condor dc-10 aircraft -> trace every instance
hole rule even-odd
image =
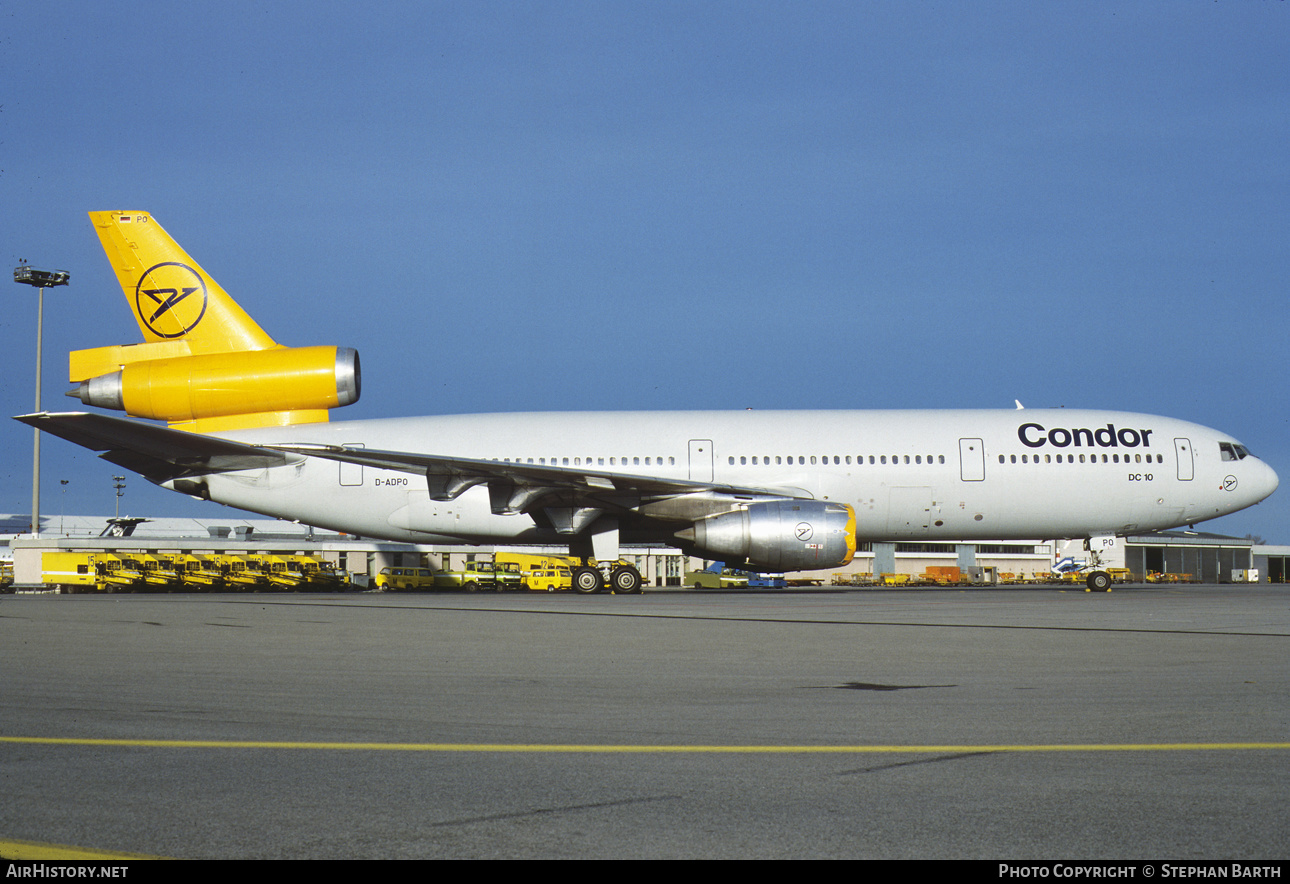
[[[846,565],[861,541],[1081,538],[1104,542],[1117,535],[1188,525],[1244,509],[1266,498],[1279,485],[1276,473],[1228,434],[1167,417],[1093,410],[517,413],[328,422],[328,410],[358,400],[360,360],[350,348],[278,346],[145,211],[89,213],[146,342],[71,352],[69,376],[82,403],[169,425],[83,412],[30,414],[17,419],[81,445],[165,488],[255,512],[358,535],[416,543],[563,544],[584,561],[573,583],[582,592],[641,590],[641,574],[620,562],[598,571],[590,562],[617,563],[621,543],[650,542],[764,571],[816,570]],[[1093,571],[1090,588],[1109,588],[1106,572]]]

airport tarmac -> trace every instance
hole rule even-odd
[[[185,858],[891,858],[1275,860],[1290,854],[1290,590],[1280,587],[1133,587],[1103,594],[1058,589],[655,591],[643,595],[469,594],[0,596],[0,734],[3,763],[0,839]]]

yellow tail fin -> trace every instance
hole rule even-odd
[[[143,335],[150,342],[184,339],[193,355],[222,352],[269,349],[277,345],[199,265],[193,261],[148,213],[136,211],[104,211],[88,213]]]

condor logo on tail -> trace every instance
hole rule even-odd
[[[1125,428],[1117,429],[1112,423],[1096,429],[1084,428],[1054,428],[1049,430],[1037,423],[1025,423],[1018,428],[1018,439],[1029,448],[1038,448],[1048,445],[1059,448],[1073,447],[1100,447],[1104,448],[1125,447],[1149,447],[1149,438],[1154,430]]]
[[[135,301],[138,316],[154,334],[161,338],[169,339],[181,337],[196,327],[205,314],[207,305],[207,288],[199,273],[181,262],[165,262],[152,267],[141,276],[136,286]],[[198,298],[192,296],[200,291]]]

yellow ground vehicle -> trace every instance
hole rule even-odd
[[[217,557],[204,555],[184,554],[175,557],[175,564],[181,574],[183,584],[186,588],[198,590],[216,590],[223,587],[223,578]]]
[[[684,584],[696,588],[705,588],[714,589],[744,587],[748,586],[749,580],[747,574],[734,569],[724,567],[723,563],[718,562],[704,569],[686,572],[683,579]]]
[[[217,559],[224,584],[227,588],[235,590],[255,589],[268,585],[268,576],[260,570],[261,563],[254,561],[249,556],[237,555],[218,555]]]
[[[295,589],[301,582],[298,575],[288,572],[286,563],[280,556],[264,554],[249,554],[242,557],[246,559],[248,570],[258,574],[261,584],[271,588],[280,589]]]
[[[340,589],[347,581],[339,574],[331,563],[313,555],[300,554],[282,556],[289,572],[300,575],[299,587],[322,591],[331,591]]]
[[[431,569],[420,567],[404,567],[392,568],[388,567],[382,569],[375,579],[374,584],[375,588],[385,590],[407,590],[434,589],[436,584],[436,575]]]
[[[435,587],[440,588],[461,588],[467,591],[476,591],[482,589],[494,589],[501,591],[520,588],[522,584],[519,566],[515,563],[479,561],[467,562],[464,569],[441,571],[435,573]]]
[[[571,577],[572,569],[576,563],[567,557],[507,552],[497,552],[494,559],[498,564],[515,565],[519,571],[523,588],[534,591],[557,591],[572,589]]]
[[[84,592],[98,589],[98,579],[92,555],[80,552],[43,552],[42,557],[42,582],[59,586],[66,592]]]
[[[57,586],[65,592],[76,592],[257,590],[270,588],[336,590],[345,586],[345,579],[331,564],[316,556],[304,555],[163,554],[87,552],[44,552],[41,561],[43,583]]]
[[[341,580],[332,567],[315,556],[287,554],[253,554],[245,557],[248,561],[248,569],[254,569],[272,588],[293,590],[310,589],[324,590],[339,588]]]
[[[142,582],[145,588],[151,590],[162,590],[178,588],[181,584],[182,574],[177,570],[174,556],[166,555],[140,555],[139,560],[142,570]]]
[[[134,555],[97,554],[93,556],[97,579],[96,585],[99,590],[111,592],[133,589],[142,579],[142,565]]]
[[[96,591],[107,592],[122,591],[144,587],[147,570],[141,556],[134,554],[120,556],[111,553],[69,552],[43,552],[42,557],[42,582],[59,587],[62,591],[71,593]],[[154,560],[152,566],[155,574],[157,565]]]
[[[533,591],[559,591],[571,589],[571,569],[566,566],[553,566],[531,569],[522,573],[524,587]]]
[[[523,584],[519,566],[515,563],[499,562],[495,561],[493,565],[494,587],[498,591],[514,590],[523,588]]]

